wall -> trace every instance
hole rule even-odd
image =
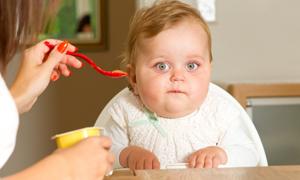
[[[220,83],[241,82],[300,82],[300,73],[299,69],[300,65],[300,25],[299,21],[300,13],[299,9],[300,1],[264,0],[253,0],[249,1],[233,0],[226,1],[222,0],[216,0],[217,18],[216,22],[210,24],[213,38],[213,49],[214,53],[213,72],[213,80]]]

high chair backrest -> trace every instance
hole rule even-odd
[[[259,153],[259,161],[258,166],[268,166],[266,155],[260,138],[254,125],[252,121],[246,112],[240,104],[228,93],[221,88],[212,83],[211,82],[210,87],[211,87],[218,91],[220,91],[220,94],[225,98],[232,102],[239,110],[241,114],[241,118],[242,122],[241,123],[248,136],[249,137],[253,140]],[[113,102],[120,96],[130,93],[130,91],[128,88],[124,88],[124,89],[114,96],[104,108],[98,117],[95,124],[96,127],[102,127],[110,118],[108,111],[108,106],[109,108]]]
[[[108,121],[110,117],[107,111],[108,111],[108,109],[111,105],[118,97],[128,93],[130,92],[128,88],[126,87],[113,97],[106,105],[103,109],[98,117],[94,126],[99,127],[103,127],[104,123],[105,125],[107,121]]]
[[[244,127],[242,127],[249,137],[252,139],[256,146],[256,148],[259,154],[259,159],[258,166],[268,166],[268,164],[266,156],[261,140],[255,127],[252,121],[249,116],[245,110],[236,99],[232,96],[226,91],[212,83],[211,82],[210,86],[213,86],[214,89],[218,91],[221,95],[232,103],[240,112],[241,120],[242,120],[241,125]]]

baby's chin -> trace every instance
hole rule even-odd
[[[143,102],[144,105],[152,112],[153,112],[160,117],[173,119],[176,118],[180,118],[188,115],[196,111],[202,102],[198,101],[192,101],[184,96],[183,98],[177,97],[176,99],[172,98],[166,98],[160,101],[154,102],[156,101],[151,101],[151,103]]]
[[[174,107],[166,109],[161,109],[157,110],[156,114],[161,117],[166,118],[174,119],[175,118],[180,118],[188,115],[192,113],[198,108],[194,107],[196,108],[184,108],[180,107],[176,106],[178,107]]]

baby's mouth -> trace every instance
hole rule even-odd
[[[168,93],[173,93],[178,94],[182,93],[185,94],[185,92],[177,89],[172,89],[174,90],[169,90]]]

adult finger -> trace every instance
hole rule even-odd
[[[66,61],[64,63],[68,65],[69,66],[73,67],[77,69],[82,68],[83,64],[82,62],[73,56],[70,56],[70,55],[66,57]]]
[[[103,136],[99,137],[100,139],[100,143],[102,146],[103,147],[107,149],[110,149],[112,143],[110,138]]]
[[[59,70],[61,73],[63,75],[67,77],[69,77],[71,75],[71,71],[68,69],[67,65],[63,64],[60,63],[59,66]]]
[[[109,163],[109,164],[113,165],[113,164],[115,160],[114,154],[110,152],[108,152],[107,160]]]
[[[61,43],[54,48],[49,55],[48,59],[46,61],[43,65],[44,65],[44,67],[48,68],[53,69],[58,65],[60,61],[62,61],[65,55],[68,45],[69,45],[68,42],[65,41]]]
[[[63,42],[62,40],[54,39],[48,39],[44,40],[38,43],[39,45],[39,43],[43,43],[44,44],[45,42],[49,42],[50,44],[55,46]],[[67,49],[67,51],[75,52],[79,49],[73,45],[69,43],[69,45]],[[47,52],[49,51],[49,48],[46,49],[48,49]],[[47,47],[49,46],[44,45]]]
[[[51,75],[50,78],[52,81],[56,81],[60,78],[60,74],[57,70],[53,70]]]

